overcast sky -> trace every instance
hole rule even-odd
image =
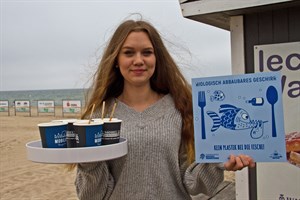
[[[88,87],[89,76],[95,71],[98,59],[107,41],[120,22],[129,17],[131,13],[141,13],[144,19],[151,22],[161,34],[168,48],[178,63],[189,82],[192,77],[227,75],[231,73],[230,52],[230,32],[198,22],[187,19],[182,16],[179,0],[105,0],[84,1],[52,0],[1,0],[1,6],[1,50],[0,91],[15,90],[60,89],[79,88]]]

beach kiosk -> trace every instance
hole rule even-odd
[[[299,157],[299,149],[294,148],[290,150],[293,144],[293,137],[299,146],[300,123],[300,13],[300,1],[296,0],[221,0],[179,0],[180,6],[184,17],[193,20],[230,31],[231,37],[231,52],[232,74],[241,74],[268,71],[280,71],[282,76],[281,82],[283,99],[285,132],[287,152],[289,160],[283,163],[258,163],[254,169],[244,169],[236,173],[236,200],[242,200],[248,199],[253,200],[268,200],[272,199],[293,200],[300,199],[300,164],[295,161],[290,160],[294,154]]]

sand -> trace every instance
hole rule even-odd
[[[38,116],[37,118],[36,113],[32,113],[32,117],[28,117],[28,113],[17,113],[17,117],[11,112],[11,116],[7,116],[7,113],[1,113],[0,120],[0,191],[0,200],[45,200],[49,199],[66,200],[72,200],[77,199],[74,185],[75,175],[75,171],[69,172],[66,169],[64,164],[47,164],[35,163],[27,160],[27,157],[25,144],[28,142],[40,139],[39,132],[37,124],[43,122],[48,122],[54,119],[62,119],[62,116],[45,116],[45,114]]]
[[[37,123],[48,122],[54,119],[62,119],[61,110],[56,112],[56,116],[45,114],[41,114],[37,116],[36,110],[33,109],[30,117],[27,113],[17,113],[16,117],[11,108],[11,115],[9,116],[5,113],[0,113],[0,200],[46,200],[50,199],[63,200],[73,200],[77,199],[74,185],[75,175],[75,171],[67,171],[64,164],[44,164],[32,162],[27,159],[26,149],[25,145],[28,142],[40,139]],[[226,180],[234,181],[234,173],[230,172],[225,173]],[[79,118],[76,116],[70,115],[63,118]]]

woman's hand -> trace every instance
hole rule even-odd
[[[245,167],[255,167],[255,163],[253,159],[250,156],[241,154],[241,155],[236,156],[232,155],[231,154],[228,161],[224,163],[224,166],[225,170],[230,171],[235,171],[243,169]]]

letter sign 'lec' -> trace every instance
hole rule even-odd
[[[271,55],[266,58],[265,59],[263,50],[260,50],[259,53],[259,71],[262,72],[264,71],[264,60],[266,59],[266,65],[269,71],[280,71],[284,67],[292,71],[295,71],[300,69],[300,53],[292,53],[286,56],[285,60],[282,56],[278,55]]]
[[[269,71],[279,71],[291,73],[298,73],[299,75],[300,67],[300,48],[299,46],[299,50],[291,51],[284,55],[277,53],[273,53],[269,54],[266,56],[264,50],[259,50],[258,53],[258,62],[259,70],[260,72]],[[286,89],[286,93],[288,97],[293,98],[299,98],[300,96],[300,78],[295,79],[286,77],[286,73],[282,73],[281,83],[283,93]]]

